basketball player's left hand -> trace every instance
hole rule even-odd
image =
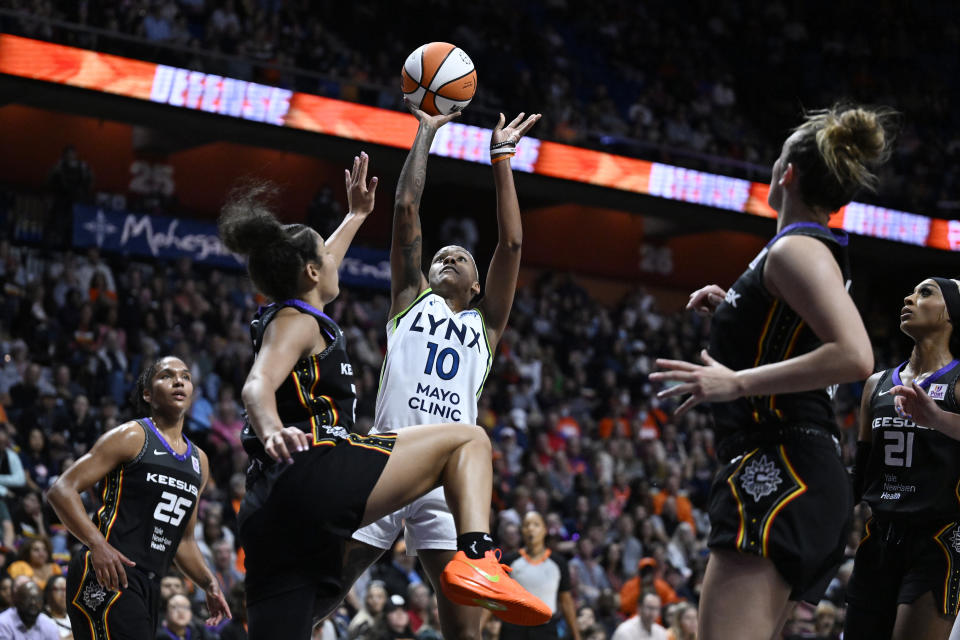
[[[914,423],[937,430],[942,411],[933,399],[915,382],[911,381],[910,385],[896,385],[889,391],[895,395],[894,405],[899,416],[910,418]]]
[[[206,590],[206,604],[210,616],[206,619],[206,626],[214,626],[218,624],[225,618],[231,618],[232,616],[230,609],[218,585]]]
[[[365,152],[361,152],[360,157],[355,157],[351,171],[345,169],[345,179],[349,212],[359,216],[365,217],[373,211],[375,200],[375,193],[378,182],[376,175],[367,182],[367,173],[369,161],[369,157]]]
[[[541,117],[539,113],[531,115],[524,120],[522,120],[525,114],[521,111],[508,125],[504,126],[505,120],[504,114],[500,113],[498,122],[493,130],[491,140],[492,145],[510,139],[515,145],[526,134]]]
[[[729,401],[741,396],[741,384],[735,371],[717,362],[704,349],[701,353],[701,358],[705,364],[699,365],[682,361],[666,359],[656,359],[656,366],[662,370],[650,374],[650,380],[658,382],[674,381],[681,383],[658,392],[657,398],[667,398],[687,394],[691,394],[674,412],[674,416],[681,416],[695,406],[704,402],[721,401]]]

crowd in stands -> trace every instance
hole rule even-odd
[[[868,12],[850,3],[813,2],[717,3],[702,0],[650,5],[623,0],[581,3],[564,0],[503,0],[470,4],[441,0],[393,3],[388,14],[378,15],[376,4],[302,0],[132,0],[100,2],[55,0],[1,0],[0,7],[24,12],[0,17],[2,30],[385,107],[399,108],[399,69],[407,54],[423,42],[444,38],[463,47],[477,63],[480,89],[463,122],[491,126],[497,111],[539,110],[544,114],[537,136],[765,182],[786,130],[797,123],[801,109],[823,107],[841,99],[888,105],[902,111],[902,129],[892,162],[883,171],[877,203],[946,218],[960,206],[960,124],[954,108],[960,83],[954,51],[960,39],[960,22],[949,0],[927,2],[906,13],[896,2],[880,2]],[[50,23],[50,18],[105,30],[93,34]],[[137,36],[140,40],[110,38],[109,33]]]
[[[661,313],[653,297],[638,289],[611,309],[597,303],[567,275],[547,274],[518,291],[511,318],[480,401],[480,423],[489,430],[494,446],[494,507],[491,528],[505,554],[522,546],[519,523],[526,511],[537,510],[546,518],[549,547],[568,558],[583,638],[613,638],[619,625],[644,609],[644,594],[652,591],[660,601],[652,607],[664,626],[682,626],[681,618],[693,616],[707,556],[705,501],[716,463],[708,413],[697,410],[675,421],[646,378],[656,356],[693,359],[704,342],[708,322],[694,314]],[[129,396],[139,370],[161,354],[174,354],[191,364],[197,392],[185,429],[210,456],[212,477],[199,508],[197,539],[239,618],[230,629],[242,628],[243,551],[236,546],[236,511],[244,491],[245,455],[238,440],[242,422],[239,392],[252,357],[247,324],[260,302],[243,273],[207,268],[184,259],[173,262],[141,262],[133,258],[15,245],[0,239],[0,515],[3,561],[9,577],[30,576],[42,586],[61,574],[76,544],[45,504],[42,492],[105,431],[133,417]],[[429,586],[415,558],[405,556],[402,541],[358,582],[345,607],[316,632],[326,638],[436,638],[438,626]],[[327,310],[344,328],[358,381],[358,427],[370,426],[385,343],[384,327],[389,303],[383,292],[345,288]],[[190,624],[195,637],[238,637],[223,629],[202,629],[204,599],[177,575],[166,580],[163,638],[181,637]],[[842,610],[846,565],[818,609],[799,607],[791,637],[836,637]],[[846,392],[840,420],[852,425],[855,400]],[[498,632],[495,619],[483,633],[494,640]],[[852,557],[860,524],[855,524],[849,551]],[[95,512],[98,496],[87,495],[89,512]],[[0,582],[0,605],[10,604]]]

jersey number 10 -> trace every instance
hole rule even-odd
[[[901,431],[884,431],[884,438],[885,442],[884,449],[884,464],[893,467],[912,467],[912,452],[914,437],[914,432],[905,433]]]
[[[444,380],[450,380],[455,376],[458,370],[460,357],[458,352],[449,347],[443,349],[438,352],[438,344],[433,342],[427,342],[428,356],[424,372],[425,374],[431,375],[435,367],[437,376]]]

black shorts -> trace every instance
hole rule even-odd
[[[804,435],[804,431],[798,431],[775,442],[746,447],[719,470],[712,484],[709,501],[711,529],[708,544],[711,549],[726,549],[768,558],[791,587],[791,600],[819,601],[837,570],[842,559],[852,514],[853,500],[849,479],[839,456],[836,441],[823,431],[818,435]]]
[[[67,610],[75,640],[141,640],[154,637],[157,629],[160,601],[160,577],[153,573],[145,572],[135,567],[125,567],[128,587],[119,591],[111,591],[101,587],[97,581],[90,560],[91,552],[85,549],[71,560],[67,576]]]
[[[545,624],[536,626],[521,626],[503,622],[501,626],[500,640],[555,640],[559,637],[556,618]]]
[[[910,524],[872,518],[866,523],[864,536],[857,550],[854,567],[847,590],[847,600],[851,607],[875,616],[889,617],[890,631],[898,604],[909,604],[931,591],[940,613],[946,616],[956,616],[960,605],[960,521],[947,522]],[[859,632],[857,620],[861,617],[855,617],[847,624],[853,626],[848,636],[852,638],[867,637]]]
[[[317,596],[339,593],[341,586],[343,543],[361,524],[367,501],[387,462],[396,440],[395,433],[369,436],[350,435],[344,438],[325,440],[304,452],[293,454],[294,465],[276,464],[262,467],[255,462],[248,473],[248,488],[238,516],[240,540],[245,551],[246,591],[248,604],[280,594],[304,588],[318,590]]]

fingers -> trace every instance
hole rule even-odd
[[[674,417],[679,417],[683,415],[696,406],[701,403],[701,398],[697,396],[692,395],[677,408],[674,412]]]
[[[897,396],[902,396],[914,398],[916,397],[916,391],[903,385],[897,385],[892,387],[888,393],[891,393]]]
[[[498,131],[503,128],[505,121],[505,117],[502,111],[499,115],[499,117],[498,121],[493,130]]]
[[[700,355],[703,362],[707,365],[712,365],[717,364],[717,361],[711,357],[706,349],[703,349]]]
[[[684,384],[680,384],[664,389],[657,393],[657,397],[663,399],[683,395],[688,393],[692,393],[694,394],[698,392],[698,385],[691,381]]]
[[[414,106],[412,102],[405,97],[404,96],[403,101],[404,106],[416,117],[419,119],[422,119],[422,117],[426,117],[426,114],[415,106]]]
[[[697,375],[695,372],[672,370],[670,371],[654,372],[649,375],[649,380],[656,382],[692,382],[696,380]]]
[[[700,365],[676,360],[658,358],[655,362],[656,367],[660,369],[690,371],[694,371],[700,367]],[[656,372],[650,376],[657,375],[664,372]]]
[[[118,555],[121,562],[126,565],[132,567],[136,566],[136,563],[118,552]]]
[[[371,196],[375,194],[376,188],[378,184],[378,177],[374,176],[371,180],[368,188],[368,192]]]
[[[282,435],[273,434],[269,437],[265,446],[265,450],[276,462],[285,462],[292,464],[293,460]]]
[[[458,111],[455,111],[441,118],[439,122],[440,126],[441,126],[457,118],[461,117],[462,112]]]
[[[541,114],[534,114],[527,119],[520,127],[518,133],[520,137],[524,136],[539,120],[542,117]]]
[[[524,115],[526,115],[522,112],[514,118],[507,127],[512,129],[517,127],[517,125],[521,122]]]
[[[367,182],[367,172],[369,161],[369,157],[366,153],[362,151],[360,155],[359,166],[359,174],[357,178],[359,184],[366,186]]]
[[[113,563],[108,563],[100,570],[97,573],[98,582],[106,589],[114,591],[118,590],[119,586],[119,581],[116,570]]]

